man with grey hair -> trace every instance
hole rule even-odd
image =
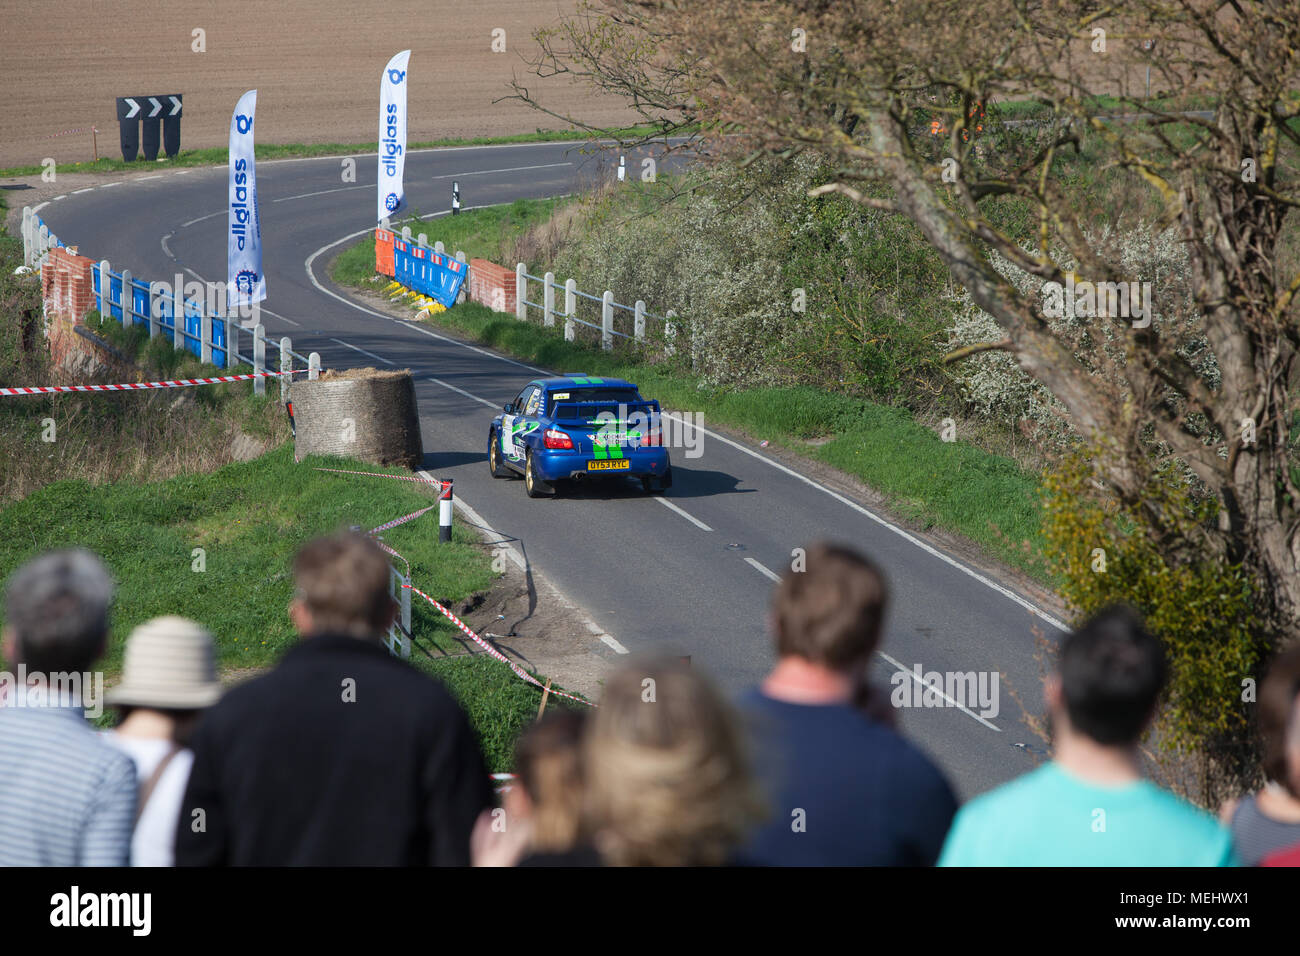
[[[0,636],[0,650],[13,672],[0,672],[0,866],[120,866],[127,865],[136,803],[136,775],[130,758],[100,738],[86,720],[83,682],[90,680],[90,666],[105,651],[113,584],[100,559],[83,549],[49,552],[20,567],[10,578],[5,591],[5,623]]]

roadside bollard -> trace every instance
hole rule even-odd
[[[439,499],[439,543],[450,542],[452,529],[453,495],[453,479],[441,480]]]

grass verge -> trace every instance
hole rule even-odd
[[[410,225],[414,237],[427,232],[430,244],[441,240],[448,254],[463,250],[467,259],[484,258],[501,263],[515,238],[529,228],[546,222],[557,209],[569,200],[553,198],[535,200],[519,200],[505,205],[477,208],[455,216],[445,215],[431,221],[421,219],[418,213],[395,224],[399,232],[403,225]],[[373,234],[350,246],[336,257],[331,266],[331,275],[342,284],[357,286],[367,285],[374,274],[375,255]]]
[[[373,465],[347,459],[313,457],[295,464],[289,443],[251,461],[232,464],[205,475],[186,474],[153,484],[129,481],[95,486],[79,479],[52,483],[0,511],[0,577],[46,549],[81,546],[100,554],[118,583],[109,649],[100,665],[109,684],[120,674],[125,638],[133,627],[155,616],[178,613],[199,621],[214,634],[222,673],[228,677],[267,667],[298,640],[286,613],[292,595],[291,562],[295,551],[311,537],[353,525],[367,529],[434,503],[433,493],[411,483],[319,472],[314,466],[376,471]],[[508,769],[515,734],[535,716],[541,693],[494,660],[463,655],[458,630],[417,595],[411,604],[414,640],[437,659],[415,649],[412,662],[443,680],[461,699],[482,739],[485,755],[494,769]],[[383,533],[386,542],[410,561],[415,584],[436,599],[455,605],[494,582],[489,559],[472,530],[456,525],[450,544],[439,544],[427,516]]]

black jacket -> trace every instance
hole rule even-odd
[[[478,814],[492,803],[491,786],[473,730],[455,700],[441,684],[392,656],[382,644],[340,635],[320,635],[305,639],[289,651],[274,670],[233,689],[201,719],[192,741],[195,757],[177,829],[176,865],[469,865],[469,835]]]

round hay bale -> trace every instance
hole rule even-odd
[[[400,464],[415,468],[422,464],[423,451],[413,379],[409,370],[381,371],[370,369],[354,369],[339,373],[324,372],[319,379],[293,381],[289,391],[295,422],[295,457],[297,461],[311,454],[347,456],[386,465]]]

